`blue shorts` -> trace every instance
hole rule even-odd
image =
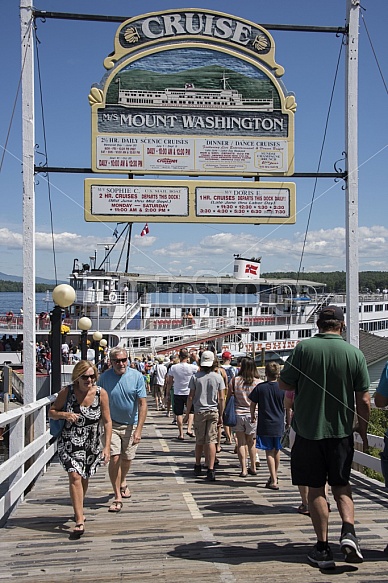
[[[281,436],[271,437],[273,436],[261,436],[257,435],[256,440],[256,446],[258,449],[267,450],[281,450],[282,448],[280,441],[281,441]]]

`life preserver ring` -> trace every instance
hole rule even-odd
[[[109,300],[112,302],[116,302],[117,300],[117,294],[115,292],[111,292],[109,295]]]
[[[242,350],[244,348],[244,344],[241,340],[238,345],[239,350]]]

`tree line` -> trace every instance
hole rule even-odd
[[[23,292],[23,282],[18,282],[6,280],[0,280],[0,292]],[[46,292],[47,290],[52,291],[55,286],[53,285],[37,283],[35,286],[35,291],[38,293]]]
[[[262,273],[262,277],[274,279],[292,279],[307,280],[326,284],[325,290],[334,293],[345,293],[346,289],[346,271],[335,271],[333,272],[304,272],[300,274],[296,272],[274,272]],[[363,271],[359,273],[359,289],[360,293],[365,293],[370,292],[374,293],[388,288],[388,272],[380,271]]]

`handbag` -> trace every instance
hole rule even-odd
[[[284,432],[280,440],[281,447],[284,448],[289,448],[290,446],[290,427],[288,427]]]
[[[57,438],[61,434],[65,424],[66,420],[64,419],[59,419],[55,420],[51,418],[49,420],[50,433],[52,437]],[[62,411],[66,411],[67,407],[69,392],[69,386],[66,388],[68,389],[67,394],[66,400],[61,410]]]
[[[237,420],[235,410],[235,398],[233,393],[229,398],[225,407],[223,414],[223,425],[232,427],[236,425],[237,424]]]

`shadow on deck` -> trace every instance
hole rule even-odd
[[[360,565],[348,565],[343,561],[338,542],[341,525],[333,500],[330,518],[330,539],[337,566],[333,571],[321,571],[307,564],[306,552],[315,541],[310,519],[296,512],[300,502],[297,488],[291,485],[288,456],[283,453],[279,477],[280,491],[272,491],[265,488],[268,472],[263,461],[256,477],[240,478],[237,456],[233,454],[233,446],[224,446],[215,483],[208,483],[202,477],[196,478],[192,474],[194,441],[188,437],[183,443],[174,439],[177,434],[176,426],[171,424],[172,419],[151,409],[144,435],[130,476],[131,500],[125,501],[123,510],[117,515],[106,512],[112,492],[106,468],[101,470],[91,479],[85,507],[86,520],[84,537],[71,541],[73,522],[66,474],[55,460],[13,514],[1,531],[0,581],[80,582],[87,581],[181,582],[186,581],[240,583],[258,581],[284,582],[289,581],[326,582],[340,580],[341,575],[347,575],[352,583],[387,581],[387,556],[382,552],[388,541],[388,494],[385,488],[357,473],[353,477],[357,533],[361,540],[365,561]]]

